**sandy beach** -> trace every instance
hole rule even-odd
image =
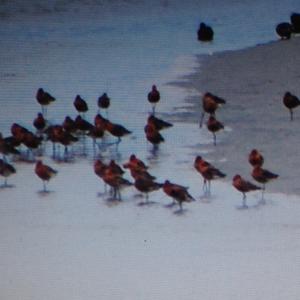
[[[208,91],[218,95],[227,100],[227,104],[220,108],[217,112],[217,117],[225,126],[225,130],[217,135],[218,145],[198,146],[203,150],[208,151],[207,159],[218,162],[227,173],[229,181],[237,173],[251,179],[251,167],[247,162],[248,154],[254,147],[262,152],[265,158],[265,168],[280,175],[280,180],[268,185],[267,189],[276,192],[281,192],[289,194],[300,194],[300,188],[298,182],[299,169],[300,165],[298,147],[298,135],[300,120],[300,113],[296,108],[294,122],[290,121],[289,111],[283,105],[282,100],[284,93],[288,91],[299,96],[300,90],[299,84],[300,72],[299,68],[300,58],[298,54],[300,43],[300,38],[295,37],[289,41],[278,41],[238,51],[230,51],[198,57],[199,67],[193,74],[186,76],[182,82],[174,83],[186,89],[195,89],[199,91],[199,96],[186,99],[189,104],[193,104],[187,113],[177,115],[183,121],[199,122],[199,117],[202,109],[201,104],[201,95]],[[205,126],[200,130],[207,130]]]

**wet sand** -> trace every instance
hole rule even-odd
[[[231,181],[232,176],[238,173],[251,180],[251,167],[247,161],[250,150],[256,148],[263,153],[265,160],[264,168],[281,175],[279,179],[267,185],[267,190],[275,192],[282,192],[288,194],[300,194],[299,176],[300,172],[300,150],[299,146],[300,126],[300,108],[295,110],[293,123],[291,122],[289,112],[283,105],[282,101],[283,95],[287,90],[300,97],[300,57],[299,53],[300,43],[300,37],[295,37],[289,41],[278,41],[242,50],[219,53],[209,56],[198,56],[199,66],[193,74],[184,77],[176,82],[171,83],[188,90],[194,89],[199,91],[199,96],[191,97],[185,100],[191,104],[188,113],[178,114],[179,119],[188,122],[199,122],[201,110],[201,95],[208,91],[220,96],[227,100],[227,104],[220,108],[217,112],[217,119],[224,123],[226,129],[217,135],[217,146],[209,145],[202,145],[199,139],[199,148],[195,151],[204,152],[203,157],[213,162],[228,174],[227,180]],[[200,130],[207,130],[205,125]]]

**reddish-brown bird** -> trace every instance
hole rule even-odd
[[[242,208],[246,208],[248,207],[246,204],[246,193],[251,191],[260,190],[261,188],[250,182],[245,180],[238,174],[234,176],[233,179],[232,183],[235,188],[243,194],[243,201]]]
[[[0,160],[0,175],[4,177],[4,182],[3,187],[8,187],[8,185],[7,181],[8,177],[16,173],[16,169],[10,164],[1,159]]]
[[[203,95],[202,100],[202,112],[200,120],[200,129],[202,126],[205,114],[206,113],[208,113],[210,115],[215,116],[215,112],[217,109],[221,104],[225,104],[226,102],[224,99],[217,96],[209,92],[207,92]]]
[[[254,149],[249,153],[248,160],[248,161],[253,167],[258,166],[262,166],[264,162],[264,158],[260,152],[256,149]]]
[[[145,194],[146,202],[147,204],[149,201],[149,193],[160,189],[160,188],[164,185],[156,182],[155,182],[152,180],[147,179],[143,177],[137,177],[134,184],[136,189],[141,192]]]
[[[195,201],[195,199],[189,194],[187,190],[189,188],[176,184],[172,183],[168,180],[166,180],[163,185],[163,191],[174,200],[178,202],[180,209],[181,212],[182,210],[182,203],[184,202],[188,202]]]
[[[283,97],[283,104],[289,109],[290,113],[290,119],[292,122],[293,118],[293,109],[300,105],[300,101],[298,97],[294,95],[289,92],[286,92]]]
[[[131,134],[132,132],[127,129],[123,126],[119,124],[111,123],[113,122],[108,121],[107,123],[106,121],[105,129],[112,135],[118,138],[117,142],[117,146],[121,141],[121,138],[124,136]]]
[[[262,199],[261,199],[264,203],[264,199],[265,185],[270,181],[276,179],[280,176],[265,169],[261,168],[261,166],[257,165],[253,168],[253,169],[251,174],[254,179],[258,182],[262,184]]]
[[[148,167],[141,159],[137,158],[135,154],[131,154],[131,155],[128,162],[124,163],[123,166],[125,168],[129,168],[129,169],[133,168],[134,169],[138,169],[147,170],[148,168]]]
[[[147,124],[144,129],[146,136],[146,138],[152,145],[153,143],[154,149],[157,149],[159,144],[162,142],[164,142],[164,138],[163,137],[155,127],[156,126],[150,125],[152,124]]]
[[[36,98],[38,102],[41,106],[43,115],[47,116],[47,109],[46,107],[50,104],[56,100],[54,97],[47,92],[44,91],[43,88],[39,88],[37,91],[36,96]]]
[[[33,125],[36,129],[38,133],[42,133],[45,128],[46,128],[46,124],[47,124],[45,119],[42,113],[38,113],[36,118],[33,121]]]
[[[207,122],[207,128],[211,133],[212,131],[214,144],[216,147],[216,132],[217,132],[222,129],[224,129],[224,125],[220,122],[213,116],[210,116]]]
[[[4,154],[3,155],[3,159],[6,160],[6,155],[10,155],[11,154],[16,155],[20,154],[19,149],[18,151],[15,147],[16,143],[18,144],[19,142],[13,137],[7,137],[5,138],[3,137],[1,131],[0,133],[0,153]]]
[[[83,114],[88,111],[88,105],[86,101],[82,98],[81,97],[80,95],[77,95],[74,100],[73,104],[75,108],[78,112],[79,113],[83,113]]]
[[[148,97],[147,97],[149,102],[152,106],[152,112],[154,116],[155,113],[156,104],[159,102],[160,98],[160,93],[157,89],[156,85],[152,85],[152,90],[148,93]]]
[[[46,185],[46,183],[48,183],[50,179],[54,177],[57,173],[58,172],[49,166],[44,164],[43,163],[40,159],[36,162],[35,171],[36,175],[43,181],[43,191],[46,192],[47,192]]]
[[[212,165],[206,161],[200,156],[195,157],[194,165],[195,169],[202,175],[203,179],[203,189],[206,193],[210,193],[211,181],[217,178],[223,178],[227,176],[223,173]]]
[[[108,107],[109,109],[110,103],[110,99],[107,95],[107,93],[103,93],[103,95],[98,98],[98,104],[97,102],[99,109],[105,109],[107,113],[107,111]]]
[[[148,117],[147,122],[147,124],[154,126],[158,131],[168,128],[173,126],[174,125],[168,122],[163,120],[156,117],[152,114]]]

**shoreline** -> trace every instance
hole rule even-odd
[[[217,135],[217,146],[209,145],[201,145],[200,139],[199,154],[204,151],[203,157],[212,162],[227,174],[226,180],[229,181],[237,173],[252,181],[251,172],[252,168],[248,162],[248,154],[254,147],[262,152],[265,159],[263,167],[280,175],[279,179],[267,185],[266,191],[300,195],[297,178],[300,168],[300,162],[298,162],[297,142],[298,128],[300,124],[300,112],[295,109],[293,123],[289,118],[289,113],[282,103],[284,92],[289,91],[299,97],[300,92],[300,71],[298,67],[300,63],[300,58],[297,52],[300,46],[300,38],[295,37],[288,41],[274,41],[239,50],[219,52],[212,55],[198,55],[198,66],[195,72],[168,84],[177,86],[186,90],[194,89],[199,92],[199,96],[187,97],[185,102],[193,105],[185,107],[189,111],[185,113],[174,113],[178,121],[198,123],[202,109],[202,95],[208,91],[226,99],[227,103],[217,110],[216,116],[225,126],[225,130]],[[201,130],[207,130],[205,125]]]

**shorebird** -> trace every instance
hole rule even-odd
[[[248,161],[253,167],[258,166],[262,166],[264,162],[264,158],[260,152],[256,149],[251,149],[253,150],[249,153],[248,157]]]
[[[81,97],[80,95],[77,95],[74,100],[73,104],[75,108],[80,115],[81,112],[84,116],[84,113],[88,111],[88,105],[86,101],[82,98]]]
[[[213,116],[210,116],[207,122],[207,128],[211,133],[212,131],[214,144],[216,147],[216,132],[217,132],[222,129],[224,129],[224,125],[220,122]]]
[[[204,192],[210,194],[211,180],[213,180],[217,178],[223,178],[227,175],[223,173],[212,165],[206,161],[200,156],[197,156],[194,161],[194,168],[202,175],[203,179],[203,188]]]
[[[90,131],[93,127],[93,125],[89,122],[84,119],[84,118],[79,115],[75,118],[75,125],[76,129],[82,133],[84,133]]]
[[[160,93],[157,89],[156,85],[152,85],[152,90],[148,93],[148,97],[147,97],[149,102],[152,106],[152,112],[154,116],[155,113],[156,104],[159,102],[160,98]]]
[[[251,191],[260,190],[261,188],[250,182],[245,180],[238,174],[234,176],[233,179],[232,183],[235,188],[243,194],[243,201],[242,208],[248,208],[248,206],[246,204],[246,193]]]
[[[4,183],[2,187],[8,187],[7,181],[8,177],[16,173],[16,169],[10,164],[1,159],[0,160],[0,175],[4,177]]]
[[[293,109],[300,105],[300,101],[298,97],[294,95],[289,92],[286,92],[283,97],[283,104],[289,109],[290,113],[290,120],[293,121]]]
[[[124,163],[123,166],[125,168],[127,168],[132,169],[130,168],[136,169],[147,170],[148,168],[148,167],[143,161],[138,158],[137,158],[135,154],[131,154],[128,162]]]
[[[33,126],[36,128],[37,132],[37,133],[41,134],[46,127],[46,123],[47,124],[45,119],[42,113],[38,113],[36,118],[33,121]]]
[[[47,192],[46,185],[52,177],[54,177],[57,173],[58,172],[49,166],[44,164],[43,163],[40,159],[36,162],[35,171],[36,175],[43,181],[43,192]]]
[[[258,165],[254,167],[252,172],[251,174],[254,179],[258,182],[262,184],[262,202],[264,202],[264,198],[265,186],[268,182],[279,177],[279,175],[271,172],[265,169],[261,168],[262,167]]]
[[[298,13],[292,13],[290,17],[291,23],[293,27],[293,33],[300,33],[300,14]]]
[[[131,134],[132,132],[127,129],[123,126],[122,125],[113,123],[109,121],[107,121],[105,125],[105,129],[112,135],[118,138],[116,145],[117,143],[117,147],[120,142],[121,142],[121,138],[124,136]]]
[[[106,170],[108,166],[99,159],[94,162],[94,173],[103,180],[104,184],[104,192],[106,193],[107,191],[106,184],[103,179],[105,171]]]
[[[159,144],[162,142],[164,142],[164,138],[163,137],[155,127],[154,125],[148,124],[147,124],[144,129],[145,135],[146,135],[146,139],[153,145],[154,149],[157,149]]]
[[[4,161],[6,161],[6,156],[11,154],[15,155],[19,155],[21,153],[15,147],[15,138],[9,138],[11,137],[3,138],[1,131],[0,133],[0,153],[2,153]]]
[[[40,88],[37,90],[36,97],[37,102],[41,105],[42,113],[42,114],[46,116],[47,114],[47,106],[56,100],[54,97],[47,92],[44,91],[43,88]]]
[[[110,99],[107,95],[106,93],[102,93],[104,94],[98,98],[98,102],[97,102],[99,110],[101,109],[105,109],[106,111],[106,115],[107,113],[107,109],[109,108],[110,104]]]
[[[145,194],[146,202],[147,203],[149,203],[149,193],[160,189],[163,185],[163,184],[158,183],[153,181],[153,180],[146,179],[143,177],[137,177],[135,180],[135,181],[134,185],[137,190]]]
[[[211,27],[207,25],[203,22],[201,22],[199,26],[199,28],[197,32],[197,36],[199,41],[212,41],[214,36],[214,32],[212,28],[213,27]]]
[[[181,212],[182,210],[182,203],[184,202],[188,202],[195,201],[195,199],[187,192],[188,188],[177,184],[172,183],[168,180],[166,180],[163,185],[162,187],[164,192],[174,200],[178,202],[180,209]]]
[[[199,125],[201,129],[202,126],[205,114],[206,113],[208,113],[210,115],[215,116],[215,112],[219,106],[219,105],[227,103],[226,102],[224,99],[217,96],[209,92],[207,92],[203,95],[202,100],[202,112]]]
[[[174,125],[168,122],[163,120],[156,117],[152,114],[148,117],[147,122],[147,124],[153,125],[155,128],[156,129],[159,131],[173,126]]]
[[[276,32],[280,37],[282,40],[286,40],[290,39],[291,35],[293,31],[293,27],[290,23],[286,22],[281,22],[283,23],[279,23],[276,27]]]

